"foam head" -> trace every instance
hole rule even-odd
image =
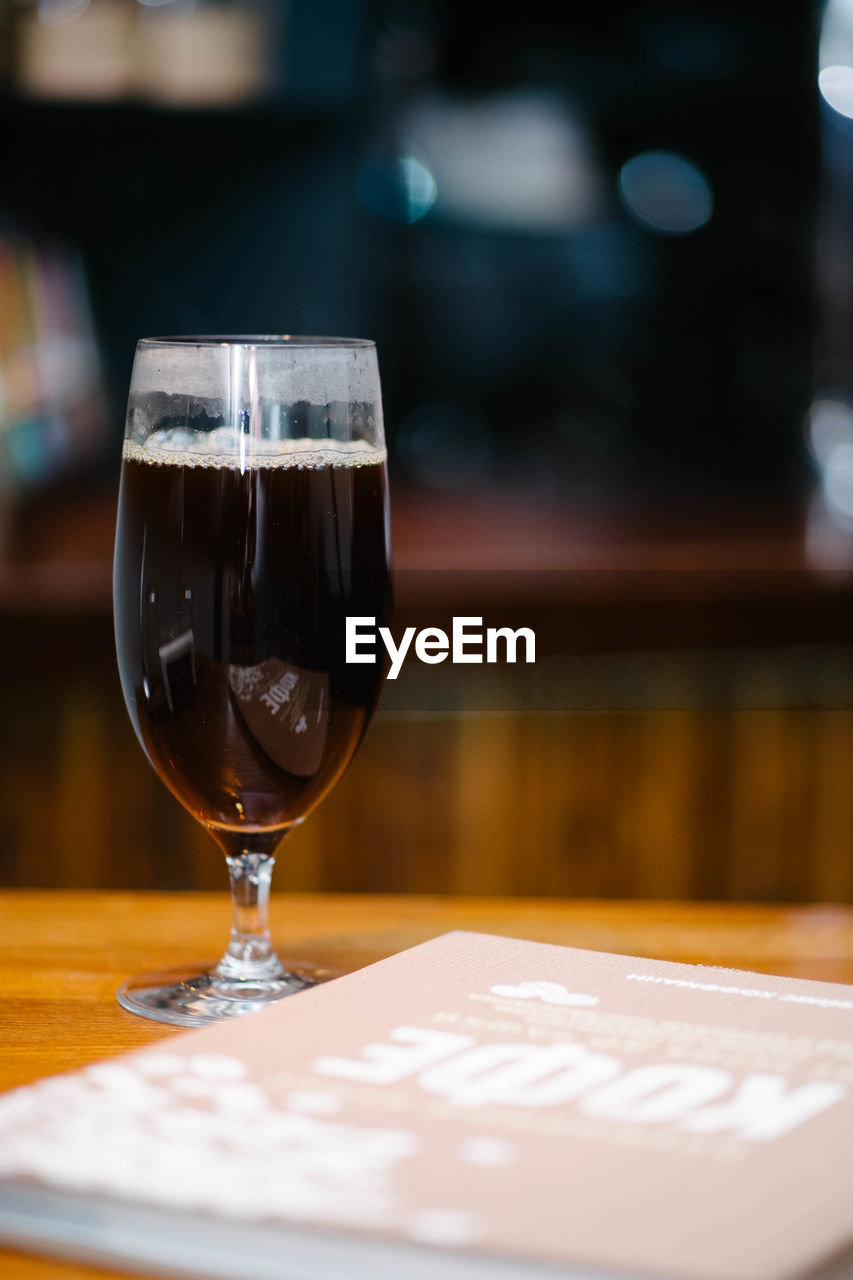
[[[247,439],[271,441],[308,437],[315,440],[358,441],[381,448],[384,444],[380,388],[375,346],[371,341],[351,339],[275,337],[200,338],[144,339],[138,344],[131,382],[125,438],[142,445],[154,434],[201,436],[215,430],[221,440],[228,431],[234,434],[234,448],[242,452]]]

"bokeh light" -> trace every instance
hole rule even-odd
[[[824,467],[834,450],[843,445],[853,445],[853,409],[843,402],[831,399],[818,399],[811,406],[805,418],[805,433],[807,446],[814,457]]]
[[[823,482],[824,493],[830,505],[844,517],[853,518],[853,444],[843,444],[834,448],[827,459],[824,467]]]
[[[414,223],[425,216],[436,202],[437,186],[433,174],[420,158],[412,154],[406,154],[389,160],[375,156],[367,156],[361,166],[358,179],[358,190],[361,203],[374,214],[386,221],[393,222]]]
[[[853,68],[845,65],[835,65],[823,68],[818,75],[818,84],[821,97],[837,113],[847,118],[853,118]]]
[[[443,218],[460,223],[529,234],[564,232],[595,221],[603,207],[600,170],[586,128],[559,98],[542,91],[517,90],[467,99],[447,94],[430,93],[413,100],[404,119],[405,135],[418,155],[424,157],[439,189],[437,211]]]
[[[399,168],[407,205],[409,222],[417,221],[425,215],[436,201],[437,187],[433,175],[423,162],[413,155],[406,155],[398,161]]]
[[[853,63],[853,0],[827,0],[821,18],[819,48],[819,67],[826,69],[841,67],[847,70]]]
[[[696,231],[710,220],[713,209],[713,199],[710,185],[706,177],[693,162],[677,154],[664,151],[651,151],[637,155],[622,167],[618,181],[619,194],[628,213],[643,226],[661,234],[680,235]]]

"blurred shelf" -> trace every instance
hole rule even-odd
[[[116,502],[116,494],[98,492],[81,502],[62,498],[51,501],[32,499],[22,510],[15,524],[6,555],[0,554],[0,612],[8,616],[33,613],[86,614],[103,614],[111,608],[111,562]]]
[[[731,588],[732,580],[745,573],[764,577],[781,572],[813,578],[815,568],[806,557],[803,512],[795,502],[768,507],[729,498],[724,504],[695,499],[687,504],[647,497],[545,502],[502,494],[469,496],[426,494],[421,490],[396,494],[393,525],[396,566],[404,570],[551,572],[577,576],[577,588],[608,592],[615,575],[643,582],[645,589],[658,579],[688,594]]]

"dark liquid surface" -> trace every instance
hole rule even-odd
[[[214,830],[278,831],[305,816],[340,776],[359,744],[379,699],[383,666],[345,663],[345,620],[348,615],[375,616],[378,624],[387,621],[389,602],[385,467],[381,465],[261,466],[241,472],[234,467],[157,464],[124,457],[113,574],[117,654],[124,696],[138,737],[161,778],[188,810]]]

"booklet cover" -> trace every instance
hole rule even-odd
[[[272,1279],[583,1276],[587,1273],[697,1280],[784,1280],[821,1271],[853,1276],[853,1138],[853,988],[599,953],[472,933],[452,933],[282,1002],[259,1015],[181,1034],[148,1049],[15,1090],[0,1099],[0,1240],[174,1273]]]

